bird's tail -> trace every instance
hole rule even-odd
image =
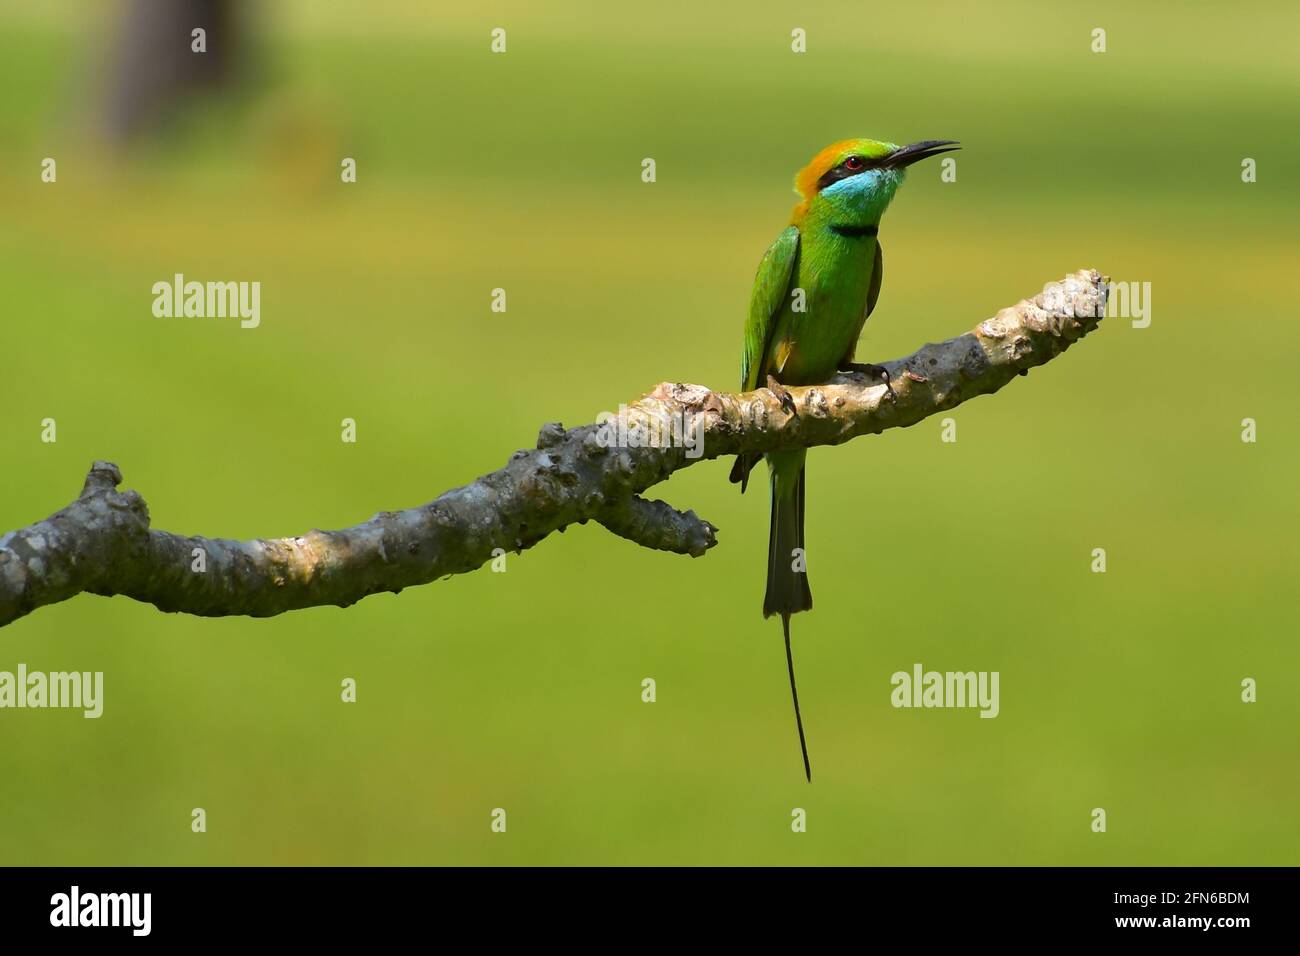
[[[804,766],[807,780],[811,783],[811,769],[799,704],[790,640],[789,621],[791,615],[782,613],[782,621],[786,656],[795,715]]]
[[[790,639],[789,623],[791,614],[812,609],[812,598],[807,578],[804,533],[805,463],[806,451],[801,450],[768,455],[771,472],[771,519],[769,543],[767,584],[763,610],[765,618],[777,613],[781,616],[791,691],[806,776],[811,782],[811,771],[797,693]]]
[[[729,476],[729,482],[741,484],[741,494],[746,490],[749,474],[762,456],[760,454],[751,452],[738,455]]]
[[[804,546],[805,449],[794,451],[773,453],[768,456],[771,473],[771,514],[767,582],[763,610],[765,617],[777,614],[788,615],[812,609],[812,599],[806,573],[806,554]]]

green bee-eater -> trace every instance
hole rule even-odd
[[[748,391],[766,384],[792,412],[796,411],[784,386],[822,384],[837,372],[846,370],[889,379],[882,366],[854,364],[856,343],[880,293],[883,261],[878,232],[880,220],[903,180],[905,168],[921,159],[959,148],[953,140],[924,141],[902,147],[869,139],[839,141],[822,150],[796,177],[795,186],[800,198],[789,225],[766,252],[757,271],[745,332],[741,374],[742,389]],[[804,566],[805,449],[767,453],[771,488],[771,517],[764,617],[781,614],[793,702],[806,775],[812,778],[797,694],[789,634],[790,615],[813,607]],[[758,456],[740,455],[731,473],[731,481],[745,485]]]

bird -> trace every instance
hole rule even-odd
[[[883,380],[892,397],[893,389],[884,366],[854,362],[858,338],[880,295],[884,263],[879,233],[881,219],[903,181],[906,168],[923,159],[961,148],[956,140],[925,140],[902,146],[870,139],[847,139],[824,147],[794,178],[799,198],[790,222],[764,254],[756,274],[745,328],[741,367],[742,391],[767,387],[790,414],[798,413],[787,386],[822,384],[841,371]],[[764,618],[780,614],[792,697],[806,777],[811,782],[811,768],[799,704],[790,639],[790,616],[813,608],[806,570],[804,527],[806,488],[804,448],[766,453],[772,495]],[[744,491],[759,454],[739,454],[729,477]]]

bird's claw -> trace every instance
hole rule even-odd
[[[864,375],[869,381],[878,378],[883,379],[891,400],[896,397],[888,370],[885,366],[867,363],[850,363],[844,371]]]
[[[768,389],[779,401],[783,409],[787,411],[792,417],[797,417],[797,408],[792,395],[787,389],[772,376],[768,374],[766,385]]]

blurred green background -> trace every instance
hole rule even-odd
[[[76,597],[0,630],[0,669],[104,670],[105,715],[95,722],[71,711],[0,711],[0,862],[16,864],[1295,864],[1300,861],[1295,354],[1300,334],[1287,284],[1297,262],[1297,8],[1291,4],[980,4],[627,4],[274,4],[255,21],[255,68],[239,97],[197,99],[160,134],[112,148],[91,133],[113,8],[68,2],[0,7],[1,531],[44,517],[74,497],[93,458],[115,460],[164,530],[236,538],[348,526],[382,510],[416,505],[500,465],[551,419],[579,425],[668,379],[733,387],[752,272],[794,205],[791,177],[823,144],[844,137],[961,139],[957,183],[940,183],[938,163],[918,165],[883,223],[887,281],[858,358],[878,361],[957,333],[1078,267],[1153,286],[1150,328],[1114,318],[1059,362],[955,412],[959,442],[941,444],[939,420],[811,454],[807,526],[816,610],[792,625],[815,783],[803,782],[778,625],[760,616],[768,522],[764,483],[742,498],[726,480],[727,462],[699,464],[656,491],[721,526],[721,545],[699,560],[642,550],[593,526],[571,528],[507,564],[402,593],[262,620],[170,616],[123,598]],[[262,283],[262,325],[152,317],[150,286],[175,274]],[[1000,670],[1002,714],[890,708],[890,674],[918,662],[933,670]],[[339,183],[341,157],[357,158],[359,182]],[[190,833],[190,808],[207,809],[208,833]],[[1258,680],[1259,703],[1240,702],[1241,678]],[[58,184],[39,181],[44,156],[58,159]],[[488,52],[495,26],[508,29],[508,53]],[[493,807],[509,811],[507,834],[489,832]],[[339,702],[342,678],[358,680],[358,703]],[[1259,443],[1240,441],[1242,418],[1258,419]],[[808,832],[790,832],[791,807],[808,810]],[[508,313],[488,310],[493,287],[508,290]],[[1108,833],[1090,832],[1091,808],[1107,809]],[[1242,157],[1258,160],[1258,183],[1240,181]],[[1108,549],[1108,573],[1090,573],[1094,547]],[[1090,52],[1092,28],[1107,29],[1108,53]],[[357,444],[339,441],[344,416],[358,421]],[[792,28],[807,30],[808,53],[790,52]],[[57,444],[39,441],[44,417],[57,419]],[[657,703],[640,702],[642,678],[657,679]],[[658,182],[640,181],[641,158],[657,160]]]

